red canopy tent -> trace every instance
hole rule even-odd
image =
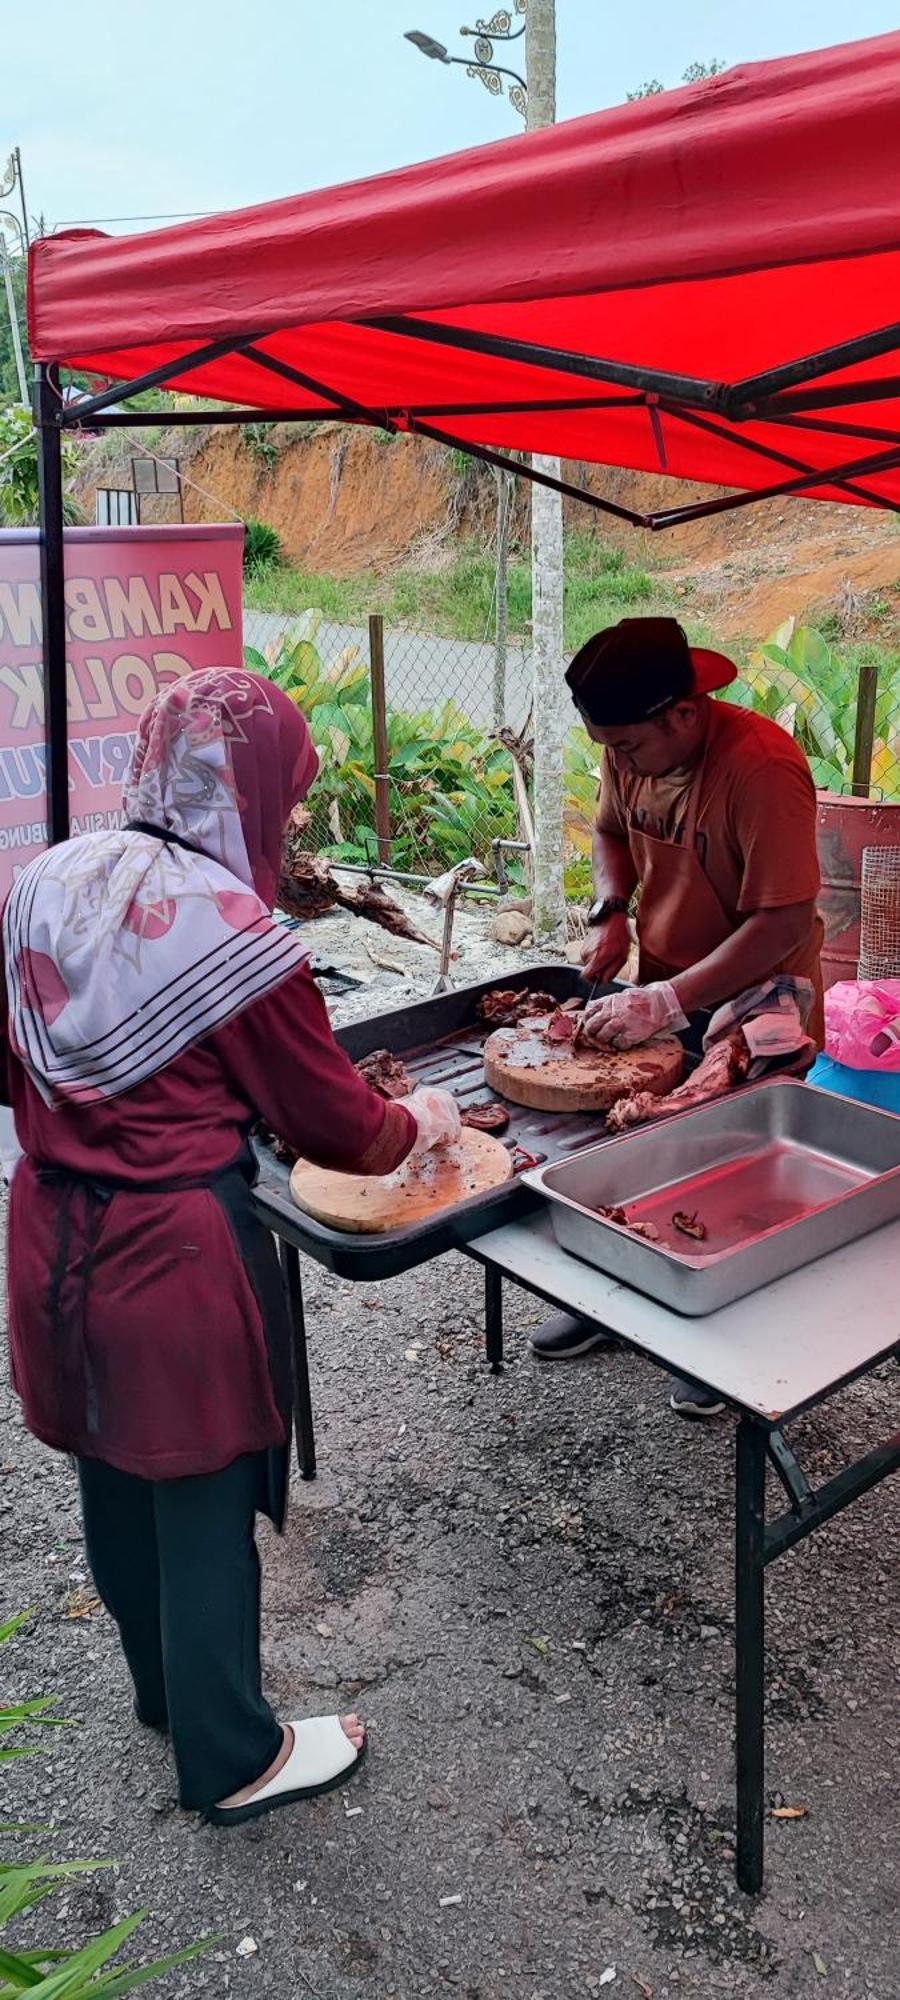
[[[29,260],[29,320],[42,440],[46,666],[51,717],[52,824],[64,823],[62,569],[58,450],[60,428],[140,423],[140,414],[109,409],[149,386],[174,387],[237,405],[233,410],[171,413],[174,423],[341,417],[425,434],[492,458],[514,449],[648,470],[736,489],[730,494],[641,517],[587,492],[587,502],[652,528],[745,503],[772,491],[896,508],[900,503],[900,210],[900,34],[731,71],[702,84],[382,177],[127,239],[73,231],[37,242]],[[99,374],[112,386],[74,408],[60,402],[59,366]]]

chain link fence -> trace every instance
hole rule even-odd
[[[521,643],[511,643],[500,661],[493,645],[449,639],[393,626],[375,616],[359,626],[333,623],[313,609],[296,617],[247,609],[243,615],[246,663],[263,668],[300,699],[322,757],[322,770],[311,800],[310,846],[353,865],[381,864],[418,876],[435,876],[472,855],[495,873],[498,842],[516,843],[521,838],[518,794],[527,771],[530,724],[530,659]],[[515,845],[502,850],[515,876]]]
[[[416,876],[434,876],[473,854],[489,871],[517,886],[524,880],[520,850],[532,728],[528,645],[514,639],[500,658],[493,643],[468,643],[392,625],[376,617],[358,625],[335,624],[313,609],[298,616],[247,609],[244,618],[247,662],[271,673],[300,698],[322,756],[322,774],[313,794],[309,846],[361,867],[379,863]],[[776,720],[805,750],[819,790],[900,804],[900,652],[865,641],[845,641],[788,620],[767,642],[738,654],[739,679],[727,696]],[[572,727],[565,759],[566,888],[570,899],[589,900],[591,832],[598,780],[598,752],[580,727]]]

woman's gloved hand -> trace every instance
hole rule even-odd
[[[412,1150],[416,1154],[451,1145],[459,1139],[462,1127],[459,1106],[449,1091],[425,1086],[417,1090],[410,1096],[400,1101],[413,1116],[418,1127],[418,1136]]]
[[[643,986],[631,987],[596,1000],[585,1010],[583,1034],[586,1040],[600,1046],[621,1050],[635,1047],[666,1030],[679,1031],[689,1024],[670,982],[659,981]]]

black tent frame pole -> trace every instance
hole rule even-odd
[[[801,460],[780,450],[776,446],[763,444],[738,429],[731,429],[694,411],[667,403],[658,406],[664,413],[729,444],[734,444],[754,455],[798,473],[812,475],[815,470],[807,461]],[[868,504],[884,508],[894,506],[880,495],[849,480],[842,480],[833,473],[827,481]],[[890,435],[886,441],[900,445],[900,436]],[[851,436],[859,435],[847,427]]]
[[[418,421],[409,416],[393,418],[383,411],[384,426],[395,434],[414,433],[455,449],[462,449],[469,455],[515,476],[521,476],[568,497],[573,497],[633,526],[649,526],[649,519],[540,471],[532,465],[521,463],[487,447],[462,442],[455,436]],[[268,355],[251,345],[246,350],[249,359],[323,399],[327,398],[337,412],[355,421],[371,421],[373,413],[351,398],[288,364]]]
[[[805,492],[811,488],[846,483],[846,478],[858,474],[889,472],[900,468],[900,445],[895,450],[851,461],[830,469],[817,470],[802,476],[765,487],[660,512],[648,517],[648,525],[656,531],[672,525],[680,525],[758,503],[764,500]],[[897,503],[882,498],[877,504],[886,510],[897,511]]]
[[[797,429],[825,435],[869,439],[875,442],[900,445],[900,431],[865,424],[855,425],[843,423],[838,420],[818,419],[808,416],[783,415],[778,418],[779,425],[786,429]]]
[[[775,422],[787,417],[822,408],[845,407],[896,398],[900,392],[900,374],[887,377],[873,377],[867,380],[798,390],[794,392],[781,394],[771,400],[759,399],[750,411],[730,412],[730,421],[745,421],[748,416],[759,422]]]
[[[521,363],[664,396],[705,407],[719,407],[726,385],[691,376],[681,375],[539,345],[505,336],[496,336],[459,325],[402,316],[385,316],[350,323],[403,337]]]
[[[73,427],[102,412],[110,405],[155,387],[166,385],[204,365],[246,349],[251,342],[265,336],[258,332],[245,335],[234,335],[203,346],[175,360],[148,371],[136,378],[79,401],[70,412],[64,411],[62,417],[63,427]],[[214,420],[216,412],[209,412],[209,419]]]
[[[34,417],[38,442],[40,583],[41,591],[46,787],[48,839],[51,845],[67,839],[70,831],[69,795],[62,461],[59,417],[62,406],[57,379],[49,367],[38,365],[35,372]]]
[[[900,321],[768,370],[730,385],[725,392],[722,409],[726,416],[754,415],[759,402],[778,395],[781,390],[790,389],[900,348]]]

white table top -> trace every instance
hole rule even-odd
[[[541,1214],[496,1229],[473,1242],[472,1252],[510,1278],[556,1302],[563,1309],[601,1323],[652,1358],[718,1392],[730,1403],[774,1423],[821,1397],[839,1383],[875,1364],[900,1340],[900,1221],[889,1225],[706,1317],[692,1318],[675,1313],[558,1247],[548,1214]]]

